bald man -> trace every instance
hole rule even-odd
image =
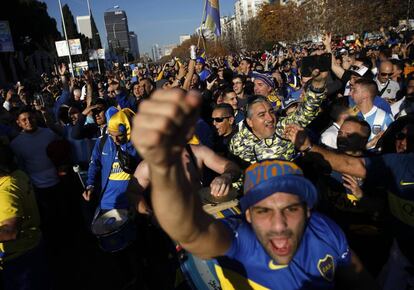
[[[392,80],[391,78],[394,72],[393,68],[393,64],[389,61],[384,61],[380,64],[378,73],[375,79],[374,79],[377,84],[380,97],[385,99],[390,102],[394,102],[398,91],[400,90],[400,86],[397,82]]]

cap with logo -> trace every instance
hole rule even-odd
[[[246,211],[247,209],[260,201],[277,192],[282,192],[296,195],[311,208],[315,205],[318,199],[317,191],[314,185],[309,180],[304,177],[303,172],[295,163],[287,161],[275,160],[267,160],[250,165],[245,171],[244,196],[241,198],[240,203],[242,211]]]

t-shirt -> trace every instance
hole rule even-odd
[[[390,210],[394,219],[392,228],[399,244],[401,251],[410,259],[413,264],[414,260],[414,206],[414,153],[404,154],[386,154],[375,157],[365,158],[365,165],[367,173],[365,184],[373,184],[377,186],[383,186],[387,191]]]
[[[119,163],[118,155],[117,153],[115,159],[112,166],[107,185],[103,194],[101,202],[101,209],[125,209],[129,207],[129,204],[125,193],[128,186],[129,181],[131,178],[131,174],[124,172]]]
[[[241,219],[231,218],[226,219],[222,221],[234,231],[232,244],[225,256],[217,258],[216,272],[223,289],[279,289],[283,290],[296,289],[333,289],[335,272],[338,267],[350,265],[350,253],[344,233],[336,224],[326,217],[318,213],[313,213],[308,222],[298,249],[291,262],[287,265],[277,265],[266,252],[258,240],[250,224]]]
[[[40,220],[37,206],[33,190],[28,177],[25,173],[19,170],[17,170],[8,176],[0,177],[0,225],[6,220],[17,217],[22,219],[21,227],[16,240],[13,240],[0,243],[0,261],[2,260],[6,262],[21,255],[27,251],[35,247],[39,242],[41,237],[41,233],[39,229]]]
[[[50,143],[58,139],[58,137],[54,132],[47,128],[39,128],[35,132],[31,133],[22,132],[11,142],[10,146],[17,158],[21,167],[30,177],[33,185],[39,188],[47,188],[56,185],[59,181],[56,168],[55,166],[47,155],[47,148]]]
[[[377,79],[379,78],[376,78],[374,79],[377,85],[378,89],[379,92],[383,91],[381,98],[388,99],[395,99],[397,94],[400,89],[400,87],[398,83],[396,81],[390,80],[384,83],[382,83]]]
[[[321,143],[331,148],[337,149],[337,138],[340,127],[337,123],[333,123],[330,127],[323,132],[321,136]]]

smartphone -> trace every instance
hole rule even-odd
[[[303,58],[302,60],[301,69],[301,75],[305,77],[307,77],[311,76],[312,72],[314,69],[318,69],[322,72],[329,71],[331,68],[331,54],[329,53],[324,53],[326,54],[309,56]]]

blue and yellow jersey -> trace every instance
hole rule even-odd
[[[231,228],[234,233],[231,247],[224,257],[217,259],[216,272],[223,289],[250,289],[254,290],[275,289],[287,290],[292,289],[330,289],[334,287],[335,270],[339,267],[349,265],[351,256],[345,236],[339,227],[327,217],[317,213],[313,213],[309,220],[298,249],[291,262],[287,265],[279,265],[271,259],[258,240],[250,224],[242,220],[233,218],[223,219],[224,223]]]
[[[114,161],[113,161],[107,184],[102,197],[101,204],[101,209],[124,209],[130,207],[125,193],[128,186],[129,181],[131,178],[131,174],[124,172],[119,163],[118,155],[117,154]]]
[[[392,229],[396,238],[399,243],[399,248],[410,261],[414,262],[414,251],[412,246],[414,243],[414,153],[404,154],[386,154],[379,156],[365,158],[365,164],[367,173],[365,183],[371,186],[382,186],[387,190],[388,196],[388,200],[391,214],[393,218]]]
[[[4,242],[0,242],[0,268],[2,261],[6,262],[18,257],[39,244],[41,237],[41,233],[39,227],[40,223],[40,219],[34,192],[30,183],[29,177],[22,171],[16,170],[8,176],[0,177],[0,226],[5,221],[14,218],[19,218],[21,223],[17,239]]]

